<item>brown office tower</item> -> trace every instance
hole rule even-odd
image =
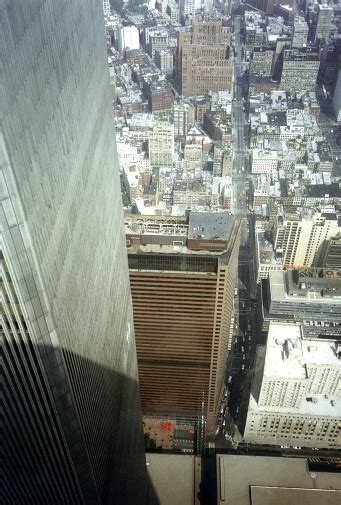
[[[230,57],[229,42],[229,34],[223,26],[221,21],[197,21],[193,23],[193,29],[192,33],[186,32],[179,32],[178,41],[177,66],[177,77],[179,89],[182,95],[191,96],[207,94],[209,91],[230,90],[231,86],[232,72],[232,58]]]
[[[195,418],[204,413],[207,420],[207,428],[210,433],[214,430],[216,417],[224,390],[224,377],[228,352],[231,347],[230,333],[240,236],[240,221],[227,213],[191,212],[189,219],[139,216],[126,221],[126,233],[131,284],[143,414]]]

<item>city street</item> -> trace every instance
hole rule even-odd
[[[245,128],[247,121],[243,103],[243,85],[245,81],[243,74],[243,63],[242,59],[243,45],[241,39],[241,26],[240,17],[236,16],[235,20],[234,41],[235,52],[233,92],[233,150],[234,154],[232,180],[233,184],[232,210],[235,215],[242,218],[242,230],[241,245],[239,256],[238,284],[235,299],[235,316],[233,330],[233,344],[229,357],[226,378],[226,385],[229,392],[221,416],[220,432],[230,441],[229,434],[234,434],[234,427],[245,414],[245,387],[252,367],[256,345],[253,333],[255,318],[255,304],[253,299],[255,295],[253,260],[254,243],[253,236],[254,218],[248,207],[252,199],[251,191],[252,183],[248,158],[248,146]]]
[[[242,87],[239,83],[242,78],[243,73],[242,56],[242,47],[240,33],[240,17],[236,15],[235,19],[234,44],[235,50],[234,71],[233,94],[232,120],[233,124],[233,151],[234,155],[232,180],[233,184],[232,207],[232,212],[236,215],[244,217],[248,211],[248,196],[249,181],[247,176],[249,172],[248,153],[248,147],[245,141],[245,130],[246,120],[243,108],[243,104]]]

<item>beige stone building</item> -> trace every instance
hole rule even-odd
[[[155,122],[152,129],[149,133],[149,155],[150,165],[152,168],[167,167],[171,168],[173,164],[174,148],[174,125],[166,121],[160,121]]]
[[[230,57],[229,40],[229,34],[224,29],[221,21],[196,21],[193,25],[193,32],[180,32],[178,39],[177,72],[178,87],[183,95],[188,96],[201,95],[206,94],[210,91],[228,90],[231,88],[232,70],[232,58]]]
[[[247,442],[262,444],[328,448],[339,448],[341,441],[341,391],[340,387],[341,373],[341,352],[340,343],[333,339],[303,338],[302,326],[295,324],[270,323],[266,346],[258,347],[244,436]]]
[[[278,216],[275,228],[275,241],[274,246],[277,258],[282,258],[284,266],[296,267],[301,266],[307,267],[312,266],[319,266],[325,252],[325,248],[329,239],[337,235],[341,231],[339,218],[339,214],[333,206],[322,207],[318,213],[312,209],[298,209],[294,212],[284,212],[283,216]]]

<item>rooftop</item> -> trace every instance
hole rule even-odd
[[[303,270],[271,272],[269,277],[271,297],[271,301],[295,303],[307,303],[312,304],[321,303],[326,305],[326,311],[331,303],[336,303],[341,305],[341,272],[326,270],[324,278],[315,276],[311,277],[304,273],[307,271]]]
[[[250,505],[286,505],[290,502],[290,505],[337,505],[341,499],[341,490],[340,475],[336,473],[310,472],[307,459],[301,458],[288,458],[261,456],[217,455],[218,505],[227,504]]]
[[[283,264],[281,259],[276,259],[273,247],[273,245],[265,238],[263,229],[256,232],[257,255],[258,256],[260,264],[279,265]]]
[[[228,240],[235,221],[234,217],[228,213],[217,213],[195,212],[191,212],[189,222],[189,227],[188,238],[191,239],[220,240]]]
[[[336,353],[337,344],[336,341],[331,341],[318,339],[302,338],[302,326],[295,324],[279,324],[274,322],[270,322],[267,340],[264,372],[264,376],[275,377],[305,379],[307,376],[306,366],[313,365],[323,366],[324,365],[340,367],[341,362]]]

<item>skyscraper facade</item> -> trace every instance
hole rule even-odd
[[[0,25],[2,56],[1,89],[3,93],[1,103],[0,169],[1,231],[0,244],[2,313],[1,318],[4,358],[4,438],[2,442],[4,480],[1,492],[1,502],[11,504],[68,504],[145,503],[145,467],[130,289],[122,223],[120,186],[116,148],[113,133],[109,76],[106,57],[102,4],[97,0],[25,0],[5,0],[0,2]]]
[[[300,48],[307,45],[307,41],[309,32],[309,28],[307,23],[304,17],[298,16],[296,16],[294,22],[293,38],[292,43],[292,47],[296,48]]]
[[[314,27],[314,43],[318,40],[325,40],[328,44],[331,27],[331,22],[333,15],[333,7],[330,5],[318,4],[318,12],[316,21],[316,25]]]
[[[229,35],[224,29],[221,21],[202,20],[193,22],[193,33],[183,32],[179,32],[178,42],[177,71],[178,86],[182,94],[186,96],[207,94],[210,91],[228,90],[231,88],[232,70],[232,60],[229,53]]]
[[[227,214],[212,214],[192,211],[188,221],[183,218],[158,218],[138,217],[126,223],[130,277],[132,290],[141,393],[142,409],[144,414],[175,416],[196,418],[204,414],[207,420],[208,431],[214,432],[216,418],[224,391],[224,381],[228,351],[231,347],[230,326],[233,313],[233,300],[237,274],[237,265],[240,236],[240,221]]]

